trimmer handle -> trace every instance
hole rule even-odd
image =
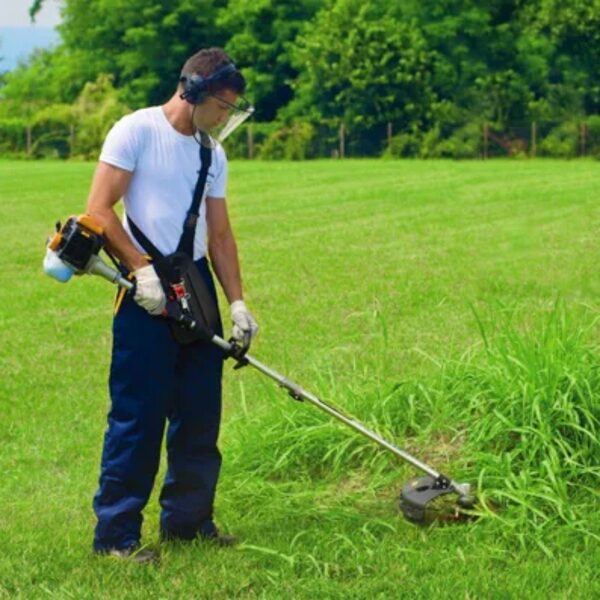
[[[251,340],[251,336],[249,332],[243,336],[245,337],[240,345],[239,341],[232,337],[228,340],[230,347],[228,353],[229,356],[236,360],[236,364],[233,369],[239,369],[249,364],[246,354],[250,348]]]

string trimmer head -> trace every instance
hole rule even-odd
[[[474,514],[468,510],[475,508],[476,500],[471,493],[469,484],[455,484],[441,474],[436,478],[429,476],[415,477],[407,482],[402,489],[399,502],[400,509],[407,520],[417,524],[426,524],[433,521],[460,522],[474,519]],[[453,499],[451,495],[459,497]]]

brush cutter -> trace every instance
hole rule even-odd
[[[202,338],[222,349],[226,357],[232,357],[236,362],[234,369],[249,365],[276,381],[295,401],[307,401],[376,443],[425,474],[408,481],[401,490],[399,506],[405,517],[413,523],[423,524],[434,520],[459,521],[471,519],[474,515],[468,510],[474,508],[476,502],[468,483],[458,483],[383,438],[354,419],[327,403],[248,354],[249,342],[241,345],[233,339],[226,341],[212,332],[210,323],[202,317],[211,310],[192,315],[185,301],[187,293],[185,289],[179,289],[169,296],[178,306],[175,311],[172,306],[165,314],[166,318],[175,319],[189,329],[202,333]],[[97,255],[102,248],[106,251],[101,229],[89,215],[69,218],[63,227],[57,222],[57,232],[49,243],[44,265],[46,273],[64,283],[71,277],[65,275],[65,269],[76,275],[89,274],[99,275],[120,286],[130,290],[134,289],[135,283],[125,277],[111,255],[107,252],[115,264],[115,268],[109,266]],[[450,495],[457,496],[456,502],[435,502],[442,498],[449,499]]]

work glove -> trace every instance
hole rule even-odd
[[[258,325],[248,310],[243,300],[236,300],[231,305],[231,317],[233,325],[232,332],[233,338],[239,342],[248,343],[257,334],[259,329]]]
[[[134,300],[143,308],[152,315],[161,315],[165,309],[166,303],[166,297],[161,282],[152,265],[148,265],[136,270],[133,274],[136,280],[136,287],[134,296]]]

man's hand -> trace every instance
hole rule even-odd
[[[243,300],[236,300],[231,305],[231,317],[233,325],[232,334],[235,340],[241,342],[245,342],[249,337],[250,341],[258,332],[259,328],[256,322],[248,310]]]
[[[166,299],[161,282],[152,265],[147,265],[134,271],[134,275],[136,280],[136,289],[134,299],[139,305],[152,315],[159,315],[163,313],[166,305]]]

